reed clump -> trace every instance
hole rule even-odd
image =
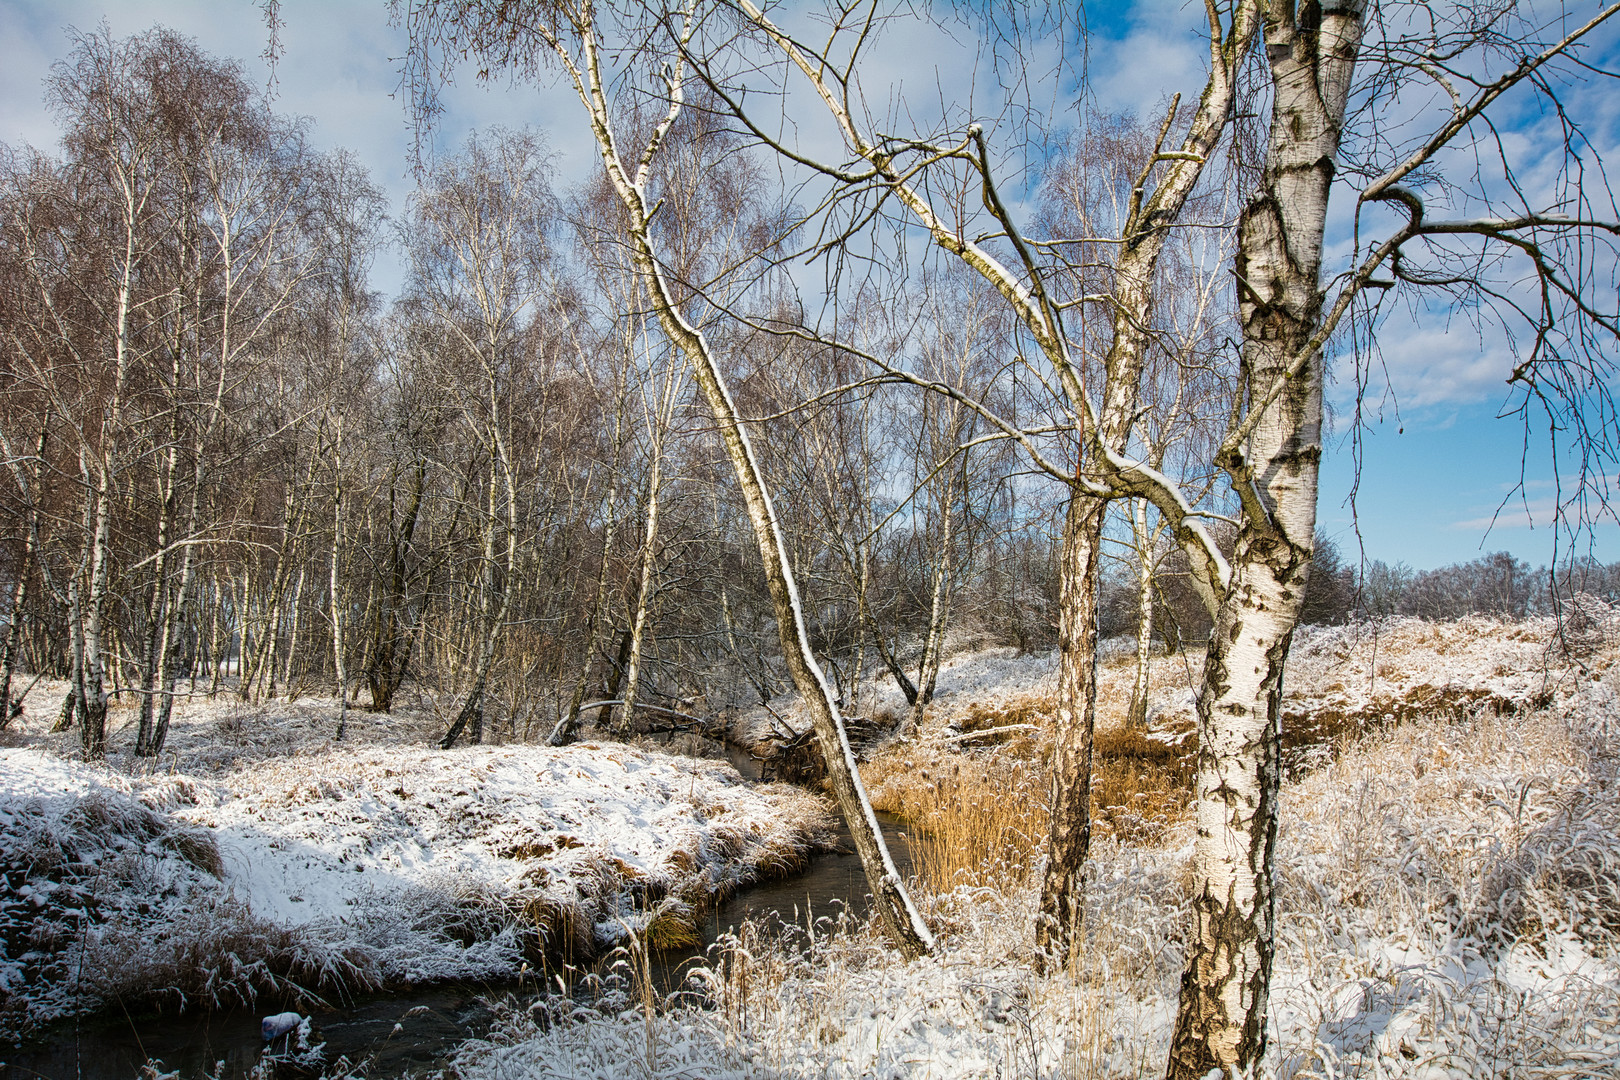
[[[1099,728],[1094,734],[1091,808],[1094,834],[1132,843],[1157,844],[1165,840],[1170,830],[1187,819],[1191,804],[1196,766],[1196,737],[1191,735],[1176,742],[1157,736],[1153,733],[1121,726]]]
[[[963,733],[943,740],[892,747],[863,766],[863,776],[876,808],[907,820],[917,877],[926,890],[938,896],[961,886],[991,888],[1006,894],[1022,886],[1044,851],[1049,825],[1048,809],[1054,720],[1051,700],[1030,697],[999,704],[973,703],[957,724]],[[1107,723],[1094,733],[1091,812],[1094,836],[1134,843],[1160,844],[1189,817],[1197,740],[1190,736],[1178,740]],[[982,731],[994,731],[999,741],[989,746],[968,737]]]
[[[876,807],[908,821],[915,874],[927,891],[937,896],[963,886],[1009,892],[1023,885],[1042,849],[1047,829],[1046,770],[1039,762],[1021,757],[994,755],[981,756],[939,751],[888,755],[870,764],[865,771]]]

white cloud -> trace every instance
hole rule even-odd
[[[1208,74],[1207,29],[1201,4],[1195,8],[1179,0],[1143,0],[1132,7],[1129,20],[1130,28],[1123,41],[1093,39],[1090,60],[1091,90],[1099,107],[1108,112],[1132,112],[1144,118],[1152,113],[1173,93],[1182,92],[1184,105],[1194,104]]]
[[[414,184],[410,174],[411,134],[406,97],[399,93],[399,61],[408,45],[404,30],[390,25],[383,2],[332,3],[327,0],[282,0],[281,54],[275,70],[276,111],[312,118],[311,138],[318,148],[351,150],[399,212]],[[59,134],[42,101],[42,84],[54,62],[69,52],[68,25],[90,32],[104,19],[115,37],[130,36],[160,24],[195,39],[205,52],[240,61],[250,82],[267,85],[271,72],[263,56],[270,37],[258,6],[248,0],[14,0],[0,8],[0,139],[15,145],[25,142],[54,152]],[[579,106],[570,92],[477,83],[469,69],[443,95],[447,111],[432,139],[437,148],[455,148],[475,127],[531,125],[549,131],[560,171],[581,175],[596,163],[589,133],[577,120]],[[374,286],[390,292],[398,287],[403,271],[389,255],[376,267]]]
[[[1385,324],[1378,334],[1379,352],[1367,379],[1367,400],[1377,402],[1390,392],[1403,413],[1500,399],[1507,391],[1505,380],[1513,368],[1513,355],[1501,337],[1477,332],[1460,319],[1446,325],[1414,324],[1402,316]],[[1348,357],[1338,361],[1333,392],[1334,404],[1342,413],[1352,407],[1357,388]]]
[[[1475,533],[1508,529],[1541,529],[1551,527],[1557,520],[1558,512],[1556,501],[1549,499],[1522,500],[1518,498],[1511,498],[1497,510],[1478,516],[1449,523],[1450,529]]]

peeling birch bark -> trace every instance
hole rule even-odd
[[[1280,783],[1279,732],[1283,668],[1304,593],[1313,548],[1322,419],[1323,358],[1311,347],[1324,304],[1319,281],[1328,198],[1365,11],[1359,0],[1298,9],[1277,0],[1266,11],[1265,45],[1275,93],[1270,142],[1261,185],[1241,216],[1236,270],[1244,335],[1240,377],[1246,400],[1257,401],[1282,380],[1283,391],[1259,412],[1246,446],[1218,462],[1231,478],[1243,507],[1228,593],[1217,614],[1198,704],[1199,753],[1195,792],[1196,835],[1191,869],[1193,920],[1168,1073],[1171,1080],[1196,1080],[1216,1072],[1247,1076],[1263,1058],[1275,928],[1273,864]]]

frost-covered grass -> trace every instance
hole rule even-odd
[[[822,800],[797,788],[746,783],[729,764],[616,745],[466,747],[445,752],[405,737],[378,718],[354,717],[347,741],[335,745],[332,703],[304,701],[291,706],[195,702],[183,707],[161,768],[130,759],[118,729],[108,763],[89,766],[73,760],[71,736],[45,734],[51,715],[28,716],[0,763],[0,1036],[14,1037],[63,1016],[100,1007],[234,1005],[265,995],[295,1002],[386,985],[514,977],[526,961],[591,958],[634,933],[678,944],[702,911],[752,880],[792,871],[828,839],[830,823]]]
[[[1620,1077],[1620,672],[1604,652],[1578,666],[1549,660],[1545,627],[1479,622],[1437,627],[1405,622],[1381,629],[1378,650],[1346,629],[1302,632],[1291,708],[1335,707],[1362,718],[1333,732],[1331,750],[1303,763],[1285,788],[1278,848],[1279,945],[1271,1004],[1271,1051],[1263,1071],[1273,1077]],[[822,926],[808,943],[766,942],[747,929],[703,974],[705,1000],[674,999],[650,1011],[631,994],[599,1011],[555,1003],[510,1011],[492,1036],[463,1046],[456,1072],[475,1080],[541,1077],[1140,1077],[1163,1071],[1182,965],[1187,836],[1168,828],[1153,842],[1116,834],[1095,844],[1088,896],[1087,947],[1076,975],[1039,975],[1031,962],[1034,895],[1028,876],[995,875],[924,900],[943,947],[937,956],[907,963],[896,958],[870,928]],[[1005,743],[967,753],[946,738],[971,718],[970,697],[933,733],[928,782],[969,760],[981,763],[987,792],[1018,747]],[[1487,690],[1493,697],[1439,697],[1430,711],[1377,708],[1447,690]],[[980,713],[998,708],[991,685],[975,692]],[[1025,788],[1001,782],[1007,802],[1026,797]],[[1158,716],[1175,717],[1178,703],[1160,698]],[[1038,699],[1042,687],[1018,686],[1013,694]]]

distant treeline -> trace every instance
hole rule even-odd
[[[1408,615],[1440,621],[1481,614],[1509,619],[1557,614],[1564,601],[1584,593],[1611,604],[1620,603],[1620,562],[1605,564],[1591,557],[1569,559],[1554,575],[1546,565],[1535,567],[1507,552],[1492,552],[1475,559],[1428,570],[1415,570],[1405,563],[1371,559],[1361,562],[1343,552],[1335,541],[1319,532],[1300,623],[1308,625],[1338,625],[1353,619]],[[1156,618],[1155,635],[1174,646],[1183,641],[1200,642],[1209,631],[1209,620],[1186,582],[1185,568],[1168,559],[1155,583],[1164,602]],[[1136,583],[1127,576],[1106,583],[1103,616],[1105,636],[1134,633],[1137,623]]]

